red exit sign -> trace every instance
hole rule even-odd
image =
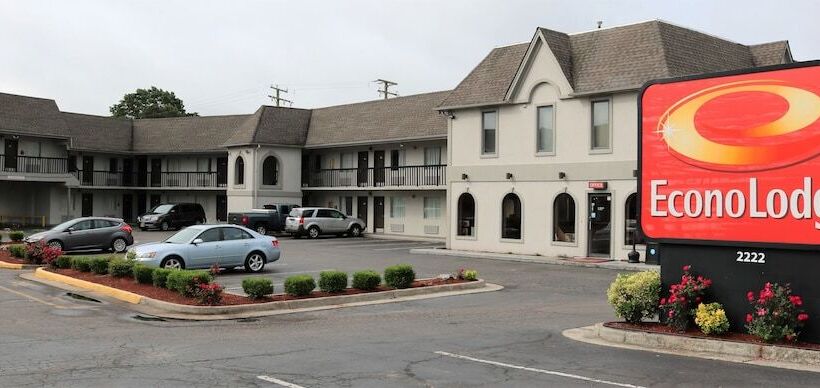
[[[594,181],[588,183],[588,187],[591,189],[596,190],[606,190],[608,186],[606,181]]]

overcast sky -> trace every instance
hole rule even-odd
[[[270,104],[268,87],[273,83],[288,88],[295,107],[310,108],[377,99],[375,79],[383,78],[398,82],[397,91],[403,95],[453,88],[494,47],[529,41],[538,26],[571,33],[593,29],[599,19],[605,27],[653,19],[662,19],[746,44],[788,39],[796,60],[820,59],[820,2],[814,1],[499,1],[386,1],[239,1],[20,1],[0,0],[0,91],[55,99],[62,110],[102,115],[127,92],[152,85],[175,92],[186,104],[186,109],[205,115],[251,113],[263,104]]]

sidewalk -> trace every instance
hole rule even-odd
[[[439,255],[483,259],[488,259],[505,261],[535,263],[572,266],[594,268],[601,268],[617,270],[634,271],[660,271],[659,265],[649,265],[642,263],[629,263],[626,261],[601,259],[570,257],[553,257],[526,255],[483,252],[466,251],[446,249],[428,248],[410,249],[411,254]]]

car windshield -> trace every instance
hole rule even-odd
[[[293,208],[289,214],[290,217],[301,217],[302,213],[302,209],[297,208]]]
[[[195,236],[203,230],[195,228],[186,228],[169,237],[169,238],[165,240],[165,243],[183,244],[187,243]]]
[[[150,211],[153,213],[164,214],[171,210],[173,207],[173,205],[167,204],[163,205],[161,205],[157,206]]]
[[[66,229],[72,225],[77,222],[76,218],[75,220],[72,220],[64,222],[52,228],[51,230],[58,231],[62,231]]]

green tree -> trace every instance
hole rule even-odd
[[[149,89],[137,89],[135,92],[126,94],[118,103],[110,107],[110,112],[114,117],[137,118],[159,118],[170,117],[197,116],[197,113],[187,113],[182,100],[176,97],[174,93],[153,86]]]

